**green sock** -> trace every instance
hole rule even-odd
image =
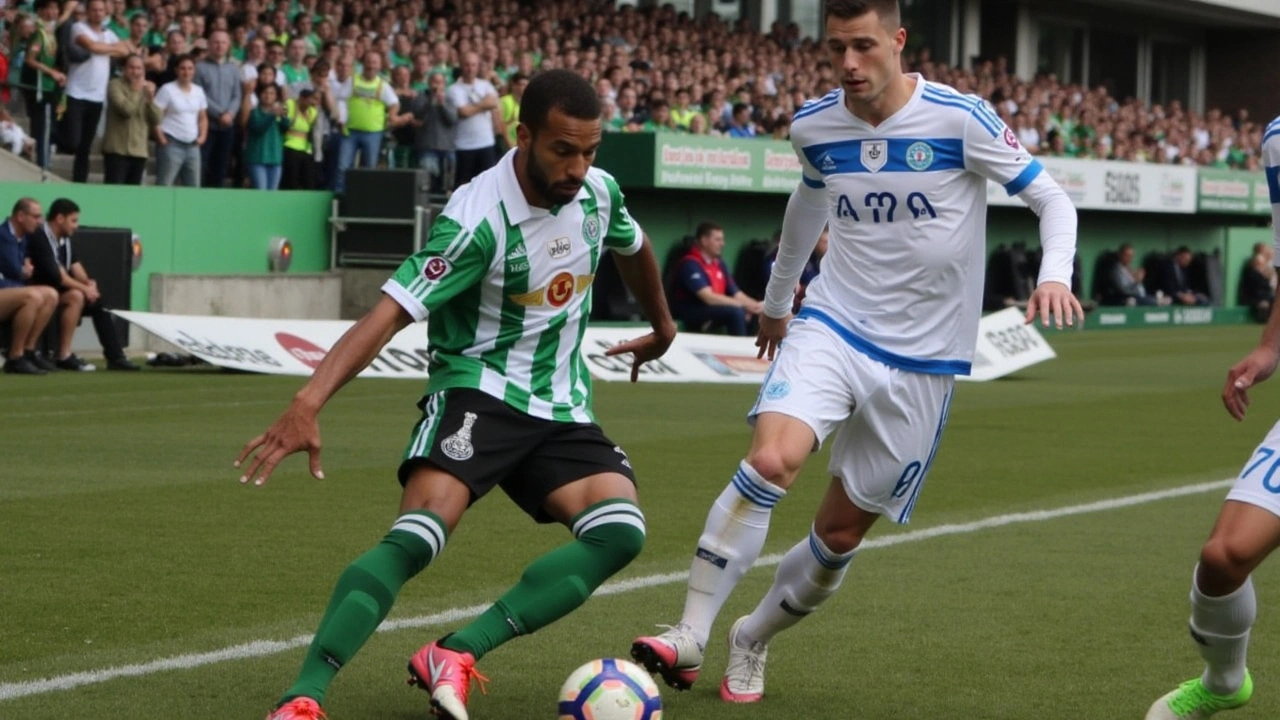
[[[644,544],[644,518],[638,507],[628,501],[614,499],[595,504],[576,516],[571,523],[576,540],[556,549],[536,560],[526,568],[519,582],[479,617],[440,642],[447,649],[470,653],[477,659],[502,644],[520,635],[530,634],[564,616],[585,602],[594,590],[638,555]]]
[[[303,663],[298,679],[282,698],[281,704],[301,695],[322,703],[329,686],[339,669],[352,658],[368,639],[388,613],[401,587],[435,558],[444,546],[447,534],[444,522],[431,512],[409,512],[397,519],[390,531],[379,544],[354,561],[341,575]]]

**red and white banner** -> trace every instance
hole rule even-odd
[[[349,321],[260,319],[175,315],[117,310],[119,316],[211,364],[232,369],[273,374],[308,376],[353,322]],[[640,374],[641,381],[760,384],[770,363],[757,358],[754,338],[681,333],[664,358],[645,364]],[[1024,325],[1019,310],[1009,309],[982,318],[972,375],[964,379],[978,381],[994,379],[1057,356],[1035,327]],[[394,336],[360,377],[426,378],[429,357],[425,324],[413,324]],[[607,357],[605,351],[614,345],[647,333],[646,327],[588,327],[581,351],[594,378],[606,381],[629,381],[631,364],[629,357]]]

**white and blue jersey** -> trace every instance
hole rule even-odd
[[[1269,191],[1269,197],[1272,208],[1275,254],[1276,262],[1280,262],[1280,117],[1276,117],[1265,129],[1261,148],[1261,154]]]
[[[986,248],[987,179],[1000,183],[1011,196],[1024,191],[1044,170],[1019,143],[1015,135],[983,100],[917,77],[915,92],[904,107],[875,127],[851,114],[841,88],[797,111],[791,129],[792,143],[802,162],[805,185],[825,189],[829,212],[829,244],[819,276],[809,285],[800,318],[823,323],[863,353],[894,368],[925,374],[966,375],[970,372],[981,312]]]

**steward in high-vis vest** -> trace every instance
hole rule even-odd
[[[380,77],[384,59],[375,51],[369,51],[364,55],[361,73],[352,78],[352,93],[347,102],[347,115],[346,132],[340,149],[338,173],[340,177],[354,164],[357,150],[361,157],[360,167],[365,168],[376,168],[389,119],[398,116],[399,100],[389,83]],[[336,183],[336,190],[341,191],[345,186],[345,178]]]
[[[319,110],[316,105],[314,91],[310,89],[303,89],[297,99],[288,99],[287,106],[288,129],[285,134],[281,189],[313,189],[315,185],[315,165],[313,152],[312,129],[317,120]]]

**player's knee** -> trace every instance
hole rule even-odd
[[[63,296],[65,305],[72,307],[80,307],[84,305],[85,299],[83,292],[78,289],[70,289]]]
[[[831,552],[842,555],[851,552],[861,544],[865,533],[861,528],[827,523],[815,522],[814,532],[823,543]]]
[[[47,286],[38,286],[39,295],[42,303],[47,306],[56,306],[58,299],[58,294],[55,288]]]
[[[759,475],[771,483],[785,489],[789,487],[802,464],[803,460],[789,457],[783,449],[774,445],[766,445],[758,448],[754,448],[748,453],[747,462]]]
[[[607,576],[617,572],[638,557],[645,545],[646,533],[644,518],[638,507],[629,503],[619,502],[615,509],[599,517],[600,522],[592,524],[592,517],[586,520],[587,528],[579,531],[578,540],[594,548],[597,555],[601,560]]]
[[[1200,559],[1199,581],[1202,589],[1213,594],[1225,594],[1244,583],[1257,564],[1258,552],[1237,538],[1227,535],[1211,537],[1202,548]],[[1218,590],[1224,592],[1212,592]]]

